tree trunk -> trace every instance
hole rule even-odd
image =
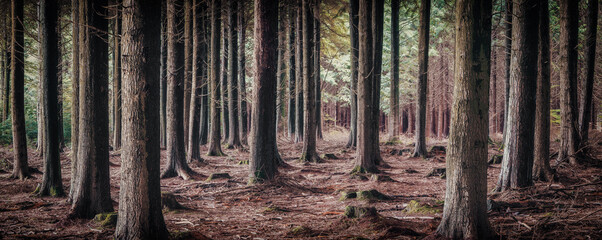
[[[79,161],[77,157],[78,152],[79,138],[79,99],[80,63],[80,39],[79,4],[79,0],[72,0],[72,42],[73,40],[72,49],[73,53],[72,64],[72,70],[71,79],[72,83],[71,110],[71,170],[70,187],[68,199],[68,203],[72,201],[75,188],[75,180],[79,178],[76,175]]]
[[[115,233],[115,239],[167,239],[169,236],[162,213],[160,179],[160,111],[155,106],[159,105],[160,75],[158,69],[160,65],[160,38],[161,30],[156,26],[161,24],[159,16],[162,2],[158,0],[125,0],[123,11],[123,32],[122,36],[123,56],[123,111],[124,142],[121,165],[122,172],[121,176],[118,218]]]
[[[426,149],[426,138],[425,134],[426,130],[426,124],[427,90],[428,68],[429,33],[430,17],[431,0],[421,0],[420,11],[419,45],[419,78],[417,84],[417,94],[416,118],[415,127],[416,125],[415,138],[415,148],[412,157],[426,157],[427,152]]]
[[[277,51],[278,3],[274,0],[256,0],[254,4],[255,24],[254,43],[254,58],[256,69],[254,77],[253,106],[251,132],[250,167],[249,180],[250,183],[273,179],[277,172],[277,161],[275,124],[276,98],[276,69],[272,66],[276,66],[277,56]]]
[[[303,92],[304,82],[303,59],[303,50],[302,52],[304,34],[303,27],[304,23],[302,19],[303,14],[302,9],[302,1],[300,0],[298,1],[297,12],[296,27],[297,31],[296,38],[296,53],[297,59],[296,63],[297,77],[298,81],[296,83],[296,121],[295,142],[297,143],[303,141],[304,121],[304,105],[303,107],[304,99]]]
[[[190,178],[190,176],[193,172],[189,167],[185,158],[185,145],[184,138],[183,103],[184,67],[184,39],[181,38],[181,31],[177,31],[183,26],[183,0],[168,0],[167,7],[167,30],[168,34],[167,39],[167,102],[166,106],[167,114],[166,118],[167,122],[167,151],[168,165],[166,170],[162,173],[161,178],[167,178],[179,176],[186,180]]]
[[[576,165],[579,163],[576,156],[579,138],[578,134],[578,119],[577,86],[578,82],[577,75],[578,51],[577,53],[578,35],[578,20],[579,16],[578,5],[578,1],[566,0],[561,0],[559,3],[560,19],[559,17],[560,27],[560,90],[561,130],[561,142],[558,157],[558,161],[563,161],[568,158],[572,165]]]
[[[315,120],[317,136],[318,139],[323,139],[322,127],[322,123],[321,92],[321,84],[320,67],[321,69],[320,60],[321,38],[320,27],[321,23],[320,18],[320,1],[316,0],[314,7],[314,18],[313,22],[314,28],[314,54],[313,58],[314,62],[314,70],[315,92]]]
[[[221,121],[221,126],[222,134],[225,140],[229,138],[229,120],[228,97],[228,80],[227,82],[228,74],[228,56],[229,48],[227,38],[227,34],[229,30],[229,26],[225,23],[220,25],[222,26],[221,38],[223,49],[221,57],[222,63],[221,67],[220,84],[219,82],[220,89],[218,90],[221,97],[221,114],[222,112]],[[225,8],[229,4],[228,0],[222,0],[226,4]],[[225,22],[225,19],[227,16],[221,18],[221,21]]]
[[[209,27],[210,27],[208,2],[204,2],[205,14],[202,14],[203,30],[201,34],[202,39],[201,44],[203,54],[202,55],[202,61],[203,75],[202,77],[203,83],[201,86],[201,107],[200,134],[200,138],[199,143],[202,145],[206,145],[208,141],[209,125],[209,98],[208,93],[210,72],[208,67],[209,59],[209,36]]]
[[[107,0],[87,0],[80,2],[79,8],[80,26],[86,26],[80,30],[80,90],[79,129],[78,160],[72,206],[70,216],[72,218],[92,218],[95,214],[113,211],[110,193],[109,154],[108,88],[108,45],[106,41],[108,37]]]
[[[187,156],[187,162],[199,161],[203,161],[200,155],[200,128],[201,108],[202,86],[206,83],[205,72],[205,57],[207,54],[202,44],[202,36],[205,30],[205,24],[203,16],[206,12],[206,8],[204,4],[198,0],[194,0],[192,6],[193,15],[192,18],[192,52],[192,77],[189,116],[188,139]]]
[[[399,0],[391,0],[391,13],[392,11],[391,20],[391,73],[390,100],[389,104],[390,108],[389,127],[389,134],[390,139],[395,140],[400,133],[399,128],[400,124],[399,123],[400,118],[399,107],[399,46]]]
[[[190,116],[189,115],[191,107],[191,99],[192,71],[193,51],[192,26],[193,28],[192,18],[193,0],[184,0],[184,33],[183,37],[184,45],[184,78],[183,82],[184,88],[183,95],[183,114],[184,136],[184,141],[189,141],[189,126],[190,122],[189,120]],[[184,142],[185,148],[189,147]]]
[[[346,147],[350,148],[357,147],[357,116],[358,102],[357,98],[358,70],[358,57],[359,53],[358,51],[359,47],[358,40],[359,42],[358,23],[358,18],[359,4],[358,0],[350,0],[350,11],[349,15],[350,17],[349,21],[351,50],[351,77],[350,81],[351,85],[350,100],[350,134],[348,142]]]
[[[511,87],[509,103],[512,109],[508,111],[506,131],[506,138],[504,144],[504,150],[501,171],[496,191],[504,191],[509,189],[532,186],[532,173],[534,150],[534,136],[533,132],[535,120],[536,88],[537,83],[538,35],[538,0],[514,0],[513,13],[513,30],[511,73]]]
[[[247,135],[248,130],[247,125],[248,114],[247,111],[246,86],[246,67],[245,60],[246,62],[245,54],[246,32],[246,21],[244,17],[245,14],[238,14],[238,25],[240,28],[238,32],[239,44],[238,54],[239,58],[238,65],[238,72],[239,76],[238,83],[239,95],[240,99],[239,106],[239,115],[240,135],[243,144],[246,144],[248,136]],[[244,2],[243,0],[240,8],[245,9]]]
[[[167,8],[166,1],[161,1],[161,20],[160,24],[161,31],[160,68],[160,127],[161,135],[160,144],[161,148],[165,148],[167,143],[166,128],[166,110],[167,88],[167,24],[166,26],[167,21],[166,17]]]
[[[11,99],[11,112],[14,159],[12,177],[23,180],[29,176],[25,122],[24,89],[24,47],[23,6],[23,2],[18,0],[11,0],[11,16],[12,22],[11,45],[11,70],[12,74],[10,75],[12,84]]]
[[[374,53],[373,37],[374,31],[372,22],[373,14],[372,8],[374,7],[370,0],[359,0],[358,23],[359,48],[358,65],[358,129],[357,156],[355,160],[355,166],[352,172],[377,172],[378,170],[376,166],[378,161],[376,155],[379,155],[378,149],[374,149],[374,146],[372,137],[375,131],[377,132],[379,128],[375,128],[373,122],[378,122],[378,116],[373,114],[373,108],[378,108],[378,105],[373,104],[374,97],[372,97],[375,78],[373,51]]]
[[[490,123],[490,135],[497,133],[497,125],[498,127],[497,120],[498,118],[497,113],[497,55],[495,49],[492,49],[492,59],[491,86],[491,96],[490,98],[491,100],[489,109],[493,112],[491,112]],[[495,40],[495,33],[492,38],[494,39],[491,41]]]
[[[121,149],[122,116],[122,111],[121,107],[122,103],[121,90],[122,86],[121,81],[121,10],[120,6],[121,4],[121,0],[115,0],[113,8],[115,8],[115,14],[113,34],[114,45],[113,64],[113,98],[114,108],[113,149],[116,150]]]
[[[238,88],[238,74],[237,76],[238,68],[238,56],[237,52],[238,48],[238,43],[237,38],[239,26],[237,24],[239,8],[236,0],[229,0],[230,2],[228,10],[228,19],[229,23],[228,40],[231,51],[228,52],[229,69],[228,80],[228,91],[229,99],[228,97],[229,115],[229,128],[230,132],[229,135],[228,148],[238,148],[242,147],[240,136],[238,120],[239,117],[238,112],[238,95],[239,97]],[[242,14],[245,14],[241,11]]]
[[[43,74],[42,72],[42,86],[41,90],[43,95],[44,115],[45,131],[46,141],[44,141],[45,154],[44,155],[44,172],[41,185],[34,191],[41,196],[64,196],[61,174],[60,155],[59,129],[58,98],[58,75],[60,71],[60,55],[57,30],[58,20],[58,5],[47,0],[42,0],[39,7],[40,11],[41,35],[42,37],[40,41]]]
[[[11,90],[11,79],[12,57],[11,55],[12,51],[12,23],[10,14],[8,14],[10,19],[6,19],[6,22],[11,22],[10,24],[6,23],[5,38],[5,60],[3,68],[5,69],[4,76],[5,81],[4,96],[2,104],[3,108],[2,115],[2,121],[8,120],[10,106]]]
[[[320,159],[316,151],[316,118],[315,87],[315,79],[313,75],[313,70],[315,66],[313,60],[313,50],[314,46],[313,41],[313,18],[312,8],[315,3],[311,0],[302,0],[303,41],[303,94],[304,102],[303,106],[305,115],[304,116],[303,145],[301,161],[310,162],[319,162]]]
[[[587,66],[586,73],[586,78],[584,86],[582,88],[582,92],[581,111],[579,115],[579,124],[580,128],[579,132],[581,137],[580,142],[582,145],[579,147],[585,147],[588,141],[589,121],[591,117],[592,111],[594,80],[596,51],[596,47],[598,15],[598,7],[599,1],[593,0],[589,0],[588,3],[587,28],[586,39],[586,62]]]
[[[505,33],[505,79],[505,96],[503,128],[502,131],[504,132],[503,137],[503,143],[507,142],[506,141],[507,118],[509,115],[509,101],[511,81],[511,66],[512,40],[512,26],[513,16],[512,18],[513,7],[512,0],[506,0],[505,19],[506,24]]]
[[[550,54],[550,47],[549,11],[548,0],[540,0],[539,4],[539,28],[538,33],[539,37],[538,64],[536,103],[535,130],[533,177],[534,180],[550,181],[553,180],[553,176],[549,161],[550,141]]]
[[[285,69],[284,60],[284,46],[285,48],[284,35],[285,15],[283,14],[284,10],[284,3],[279,1],[278,33],[277,31],[278,43],[277,57],[278,57],[276,68],[277,70],[277,97],[276,126],[276,135],[277,137],[284,108],[284,82],[285,74],[284,67]]]
[[[457,0],[456,5],[456,49],[453,103],[452,129],[450,134],[446,159],[446,193],[442,220],[435,233],[447,239],[492,239],[492,230],[487,217],[487,174],[488,106],[490,69],[491,25],[492,4],[490,0]]]
[[[220,96],[219,92],[220,82],[220,38],[221,20],[220,22],[221,10],[221,0],[212,0],[211,3],[211,63],[210,67],[211,71],[210,78],[211,104],[211,119],[210,138],[208,154],[210,156],[220,156],[224,155],[221,149],[220,116],[220,110],[219,106],[220,102]]]
[[[287,115],[288,137],[292,139],[295,133],[295,119],[296,108],[295,104],[296,98],[295,89],[296,83],[295,54],[295,31],[296,31],[294,22],[296,18],[294,6],[290,6],[288,13],[288,26],[287,30],[288,40],[287,50],[289,53],[289,57],[288,62],[289,72],[288,76],[289,80],[288,85],[288,113]]]

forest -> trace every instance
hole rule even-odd
[[[0,239],[490,239],[602,239],[602,79],[599,0],[0,0]]]

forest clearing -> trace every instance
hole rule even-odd
[[[392,154],[393,150],[408,150],[412,139],[402,138],[401,144],[389,145],[382,144],[383,157],[389,165],[376,179],[370,175],[360,178],[350,174],[353,151],[344,148],[346,139],[341,132],[334,131],[325,135],[325,139],[318,142],[318,152],[333,154],[336,158],[310,164],[297,161],[301,148],[285,140],[279,142],[282,156],[289,165],[281,169],[278,177],[269,184],[254,186],[247,185],[247,165],[239,163],[248,159],[248,153],[228,150],[225,157],[206,157],[207,163],[190,166],[199,174],[188,180],[174,178],[163,180],[161,186],[162,192],[173,194],[184,209],[164,210],[165,221],[174,239],[407,239],[421,239],[433,232],[441,218],[446,180],[439,175],[426,177],[435,168],[445,168],[445,155],[437,151],[426,159],[408,157],[409,151],[400,156]],[[565,163],[555,167],[559,181],[553,183],[537,182],[534,187],[505,194],[488,194],[497,203],[489,212],[491,224],[503,239],[598,239],[602,237],[602,171],[601,165],[602,148],[598,147],[596,152],[591,155],[597,159],[588,167],[572,168]],[[7,171],[2,171],[0,186],[0,230],[0,236],[7,238],[46,239],[78,239],[83,238],[112,239],[115,225],[103,226],[101,221],[89,220],[66,220],[70,205],[60,198],[40,198],[32,195],[39,173],[32,179],[16,183],[6,180]],[[116,206],[119,188],[119,152],[111,152],[111,195]],[[378,214],[377,218],[350,218],[344,215],[346,206],[375,207]],[[344,199],[347,192],[374,190],[387,195],[389,199]],[[494,188],[500,170],[500,164],[490,164],[487,173],[488,190]],[[63,182],[67,188],[69,180],[69,160],[67,151],[63,156]],[[31,157],[33,168],[41,168],[42,162],[33,153]],[[207,180],[210,174],[226,173],[231,177]],[[495,144],[489,147],[490,157],[500,153]],[[10,154],[3,148],[0,158],[10,159]],[[602,144],[602,135],[598,132],[592,137]],[[444,146],[446,141],[433,141],[436,146]],[[164,151],[162,157],[162,171],[166,164]]]

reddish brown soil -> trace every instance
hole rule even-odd
[[[382,175],[390,176],[394,182],[353,179],[348,174],[351,170],[354,151],[345,149],[346,132],[331,132],[318,142],[318,152],[323,153],[334,153],[339,159],[326,159],[323,163],[302,164],[295,160],[300,156],[301,144],[292,144],[284,136],[279,142],[279,149],[283,158],[290,165],[280,169],[279,177],[273,182],[251,186],[247,185],[247,165],[238,165],[239,160],[247,160],[248,154],[245,150],[225,150],[227,157],[204,157],[207,164],[195,164],[191,166],[198,174],[192,181],[175,178],[161,180],[162,191],[175,194],[179,202],[190,210],[163,211],[169,232],[180,238],[243,239],[281,239],[285,238],[308,239],[419,239],[433,233],[440,221],[446,181],[438,177],[424,177],[434,167],[445,167],[445,155],[441,154],[425,159],[391,155],[390,150],[409,148],[410,139],[402,138],[401,143],[381,145],[382,156],[390,167],[382,169]],[[490,194],[490,198],[507,204],[489,213],[492,226],[500,236],[511,239],[548,239],[553,238],[602,239],[602,169],[587,163],[580,167],[571,167],[566,164],[557,165],[553,159],[553,167],[557,170],[559,181],[552,183],[537,182],[535,187],[498,194]],[[62,198],[40,198],[31,194],[41,179],[42,174],[34,174],[33,178],[23,181],[8,179],[12,157],[11,148],[0,148],[0,221],[0,239],[68,239],[90,238],[111,239],[114,229],[101,227],[95,220],[64,220],[71,206]],[[390,196],[390,200],[364,201],[339,199],[341,191],[375,189]],[[349,219],[342,215],[347,205],[372,206],[378,210],[379,216],[359,219]],[[119,185],[120,152],[111,152],[111,196],[117,209]],[[67,192],[70,176],[70,153],[67,148],[62,161],[63,180]],[[488,188],[493,190],[500,168],[499,164],[488,167]],[[412,199],[428,207],[425,212],[409,213],[404,210]],[[600,135],[588,162],[600,163]],[[42,170],[42,162],[32,148],[29,154],[31,166]],[[230,173],[231,179],[204,180],[212,173]],[[430,145],[445,145],[445,141],[430,140]],[[496,146],[491,146],[490,155],[497,153]],[[162,155],[162,167],[167,163]]]

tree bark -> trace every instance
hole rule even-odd
[[[192,77],[189,116],[188,138],[187,145],[187,162],[199,161],[203,161],[200,155],[200,129],[202,86],[206,83],[205,72],[205,57],[207,54],[202,42],[203,41],[202,37],[205,26],[203,14],[206,14],[206,9],[205,4],[198,0],[194,0],[192,4],[192,9],[193,13],[192,20],[192,55]]]
[[[11,22],[12,17],[8,13],[10,19],[6,19],[6,21],[11,23],[6,23],[5,38],[5,60],[3,68],[5,69],[4,76],[5,80],[4,97],[2,104],[3,108],[2,115],[2,121],[8,120],[9,114],[11,93],[11,77],[12,55],[11,57],[12,50],[12,20]]]
[[[79,0],[72,0],[72,42],[73,40],[72,49],[72,72],[71,76],[72,80],[71,117],[71,169],[70,188],[68,198],[68,202],[72,201],[75,188],[75,180],[79,178],[76,176],[78,163],[79,162],[77,157],[79,141],[79,95],[80,87],[79,89],[80,73],[80,50],[79,52],[80,44],[80,40],[79,4]]]
[[[503,127],[502,131],[504,132],[503,137],[503,143],[507,142],[506,141],[507,117],[509,116],[509,101],[511,81],[511,66],[512,40],[512,26],[513,16],[512,18],[513,7],[512,0],[506,0],[505,19],[506,24],[505,33],[505,93],[504,116]]]
[[[246,32],[246,19],[244,18],[244,14],[238,14],[238,25],[240,28],[238,32],[239,44],[238,54],[239,58],[238,65],[239,72],[238,70],[239,77],[238,81],[239,97],[239,115],[240,135],[243,145],[247,143],[248,134],[247,121],[248,121],[246,89],[246,61],[245,54]],[[245,1],[243,1],[240,8],[245,9],[244,5]]]
[[[255,24],[254,43],[254,58],[256,69],[254,77],[253,106],[251,132],[251,157],[250,164],[249,183],[258,182],[273,179],[277,172],[277,161],[275,124],[276,98],[276,69],[272,66],[276,66],[277,56],[277,51],[278,3],[274,0],[256,0],[254,4]]]
[[[11,0],[11,17],[12,21],[11,44],[11,70],[12,74],[10,75],[12,84],[11,99],[11,112],[14,159],[12,177],[17,178],[22,180],[30,176],[28,162],[25,122],[24,89],[24,46],[23,7],[23,2],[18,0]]]
[[[428,74],[428,61],[429,39],[430,12],[431,4],[431,0],[421,0],[420,11],[419,45],[419,78],[417,84],[417,92],[416,94],[418,98],[416,107],[415,138],[415,148],[412,157],[426,157],[427,152],[426,149],[426,115],[428,83],[427,84]]]
[[[288,10],[288,25],[287,29],[288,41],[287,50],[289,53],[288,65],[289,69],[288,78],[289,78],[288,87],[288,113],[287,115],[288,137],[292,139],[294,137],[295,131],[296,107],[295,103],[296,99],[296,74],[295,61],[295,22],[294,24],[296,18],[294,6],[290,6]]]
[[[359,53],[358,51],[359,47],[358,40],[359,42],[358,23],[358,18],[359,4],[358,0],[350,0],[350,11],[349,15],[350,17],[349,21],[350,29],[351,57],[351,77],[350,82],[351,86],[350,97],[350,134],[348,142],[346,147],[353,148],[357,146],[357,123],[358,115],[357,117],[358,105],[357,93],[358,75],[358,57]]]
[[[190,178],[190,176],[193,172],[189,167],[186,161],[185,154],[183,107],[184,63],[185,62],[184,49],[184,41],[179,30],[183,25],[184,4],[182,0],[168,0],[167,5],[167,33],[168,31],[167,41],[167,102],[166,106],[167,114],[166,118],[167,122],[167,151],[168,165],[166,170],[162,173],[161,178],[167,178],[179,176],[186,180]]]
[[[375,78],[374,63],[374,54],[373,35],[375,31],[372,24],[373,6],[372,2],[367,0],[359,0],[358,21],[359,50],[358,63],[358,129],[357,156],[355,160],[355,166],[352,172],[378,172],[377,165],[378,159],[375,155],[379,155],[378,148],[374,149],[373,139],[374,131],[379,131],[374,126],[373,121],[378,122],[378,115],[374,115],[373,108],[378,108],[379,106],[373,103],[374,98],[372,97]]]
[[[238,48],[238,43],[237,38],[239,26],[237,24],[239,8],[236,0],[229,0],[230,2],[228,10],[228,19],[229,23],[228,40],[231,51],[228,52],[229,69],[228,80],[228,91],[229,99],[228,97],[229,115],[229,131],[230,129],[228,144],[228,148],[238,148],[242,147],[240,136],[238,120],[239,117],[238,112],[238,74],[238,56],[237,52]],[[244,14],[244,12],[240,10],[240,14]]]
[[[227,16],[222,16],[221,21],[225,23],[221,24],[222,27],[221,40],[223,49],[221,57],[221,71],[219,87],[220,88],[218,91],[220,95],[221,113],[222,113],[221,120],[221,126],[222,134],[225,141],[229,138],[229,119],[228,96],[228,56],[229,48],[227,39],[229,28],[228,24],[226,23],[227,19]],[[223,0],[224,6],[227,10],[229,4],[228,0]]]
[[[285,74],[284,67],[285,69],[284,60],[284,49],[285,45],[284,38],[284,29],[285,21],[283,11],[284,13],[284,3],[279,1],[278,33],[277,31],[278,41],[278,45],[277,56],[278,58],[276,67],[277,69],[277,95],[276,128],[276,136],[278,136],[279,126],[280,128],[280,123],[284,109],[284,82]]]
[[[296,122],[295,141],[293,141],[297,143],[303,141],[304,121],[304,105],[303,107],[304,99],[303,92],[304,82],[303,59],[303,50],[302,52],[304,34],[303,27],[304,23],[302,19],[303,14],[302,9],[302,1],[300,0],[298,2],[297,8],[296,31],[297,29],[296,40],[296,53],[297,59],[296,63],[297,77],[298,81],[296,83],[296,111],[297,109],[296,118]]]
[[[490,0],[457,0],[456,5],[456,41],[454,88],[452,114],[453,119],[446,158],[446,193],[442,220],[435,233],[447,239],[492,239],[492,230],[487,217],[487,169],[488,107],[490,68],[491,24],[492,4]]]
[[[579,144],[578,119],[577,86],[578,82],[577,75],[578,51],[577,53],[578,35],[578,24],[579,18],[578,1],[562,0],[559,3],[560,19],[559,17],[560,27],[560,87],[561,133],[561,139],[558,160],[563,161],[568,158],[572,165],[576,165],[579,163],[576,155]]]
[[[550,141],[550,90],[551,86],[550,81],[550,49],[549,8],[548,0],[540,0],[539,5],[539,24],[538,33],[539,37],[538,64],[536,104],[535,129],[535,141],[533,175],[534,180],[550,181],[553,180],[553,176],[549,161]]]
[[[114,0],[115,7],[113,6],[115,14],[113,34],[114,45],[113,64],[113,98],[114,108],[113,149],[116,150],[121,149],[122,118],[122,111],[121,107],[122,103],[121,90],[122,86],[121,81],[121,10],[120,6],[121,4],[121,0]]]
[[[161,24],[159,16],[162,1],[156,0],[125,0],[123,11],[123,32],[122,36],[123,56],[123,112],[124,142],[121,165],[121,176],[118,217],[115,233],[115,239],[167,239],[169,236],[162,213],[160,179],[160,110],[153,106],[159,105],[160,75],[160,40],[161,30],[156,26]]]
[[[525,187],[533,185],[532,174],[534,151],[534,136],[533,132],[535,120],[536,88],[537,83],[538,39],[538,6],[539,0],[514,0],[513,13],[512,52],[511,73],[511,89],[509,103],[512,109],[508,111],[505,143],[501,170],[496,191],[503,191],[515,188]]]
[[[582,88],[582,92],[581,111],[579,115],[579,131],[581,138],[579,143],[583,144],[579,147],[585,147],[588,141],[589,129],[589,123],[592,113],[593,91],[594,85],[596,57],[596,46],[598,19],[598,7],[599,1],[593,0],[589,0],[588,3],[587,24],[586,43],[586,78],[584,86]]]
[[[161,148],[166,148],[167,143],[166,126],[166,111],[167,89],[167,24],[167,8],[166,1],[161,1],[161,20],[160,24],[161,31],[160,68],[160,127],[161,135],[160,144]]]
[[[48,0],[41,0],[39,9],[41,10],[40,17],[42,36],[40,45],[41,49],[42,64],[41,68],[43,69],[42,78],[42,90],[44,110],[44,122],[46,126],[44,127],[46,139],[44,143],[45,152],[44,157],[44,172],[41,185],[34,191],[41,196],[52,196],[57,197],[65,195],[63,188],[61,175],[59,134],[61,134],[58,120],[59,116],[58,112],[58,75],[60,71],[60,54],[58,40],[59,36],[57,31],[58,19],[58,7],[55,2]]]
[[[209,49],[209,42],[210,38],[209,34],[210,22],[208,2],[204,2],[205,13],[201,16],[203,20],[203,30],[201,34],[202,40],[200,44],[204,53],[202,56],[202,62],[201,62],[203,70],[203,83],[201,86],[201,109],[200,132],[200,138],[199,143],[202,145],[206,145],[208,142],[209,124],[209,95],[208,89],[210,84],[209,81],[210,76],[209,65]]]
[[[219,92],[220,82],[220,37],[221,21],[220,23],[221,9],[221,0],[212,0],[211,3],[211,65],[210,83],[211,99],[211,122],[210,135],[209,150],[207,155],[212,156],[220,156],[224,155],[221,149],[220,116],[220,110],[219,106],[220,102],[220,96]]]
[[[311,0],[302,0],[303,41],[303,96],[304,100],[303,105],[305,115],[304,116],[303,145],[302,154],[300,160],[307,162],[319,162],[320,158],[316,151],[316,124],[315,81],[313,69],[314,69],[313,54],[314,43],[313,40],[313,18],[312,9],[314,2],[310,3]]]
[[[389,134],[390,139],[395,140],[400,133],[399,128],[400,126],[399,121],[400,119],[399,106],[399,46],[399,0],[392,0],[391,3],[391,69],[390,103],[389,104],[390,108],[389,127]]]
[[[189,133],[190,117],[189,115],[191,107],[191,97],[192,73],[193,49],[192,29],[193,25],[192,21],[194,21],[192,18],[193,0],[184,0],[184,33],[183,37],[184,45],[184,78],[183,82],[184,86],[183,97],[183,110],[184,138],[185,142],[189,140]],[[185,148],[189,147],[184,142]]]
[[[75,184],[70,215],[71,218],[92,218],[95,214],[113,211],[110,194],[109,153],[108,89],[108,45],[106,41],[108,37],[107,0],[87,0],[79,3],[79,23],[85,28],[80,29],[80,77],[80,90],[79,129],[78,160]]]
[[[320,0],[315,0],[313,11],[314,18],[313,22],[314,30],[314,54],[313,58],[314,64],[314,70],[315,92],[315,119],[317,139],[323,139],[322,127],[321,86],[321,79],[320,72],[321,68],[320,61],[321,37],[320,28],[321,24],[320,15]]]

